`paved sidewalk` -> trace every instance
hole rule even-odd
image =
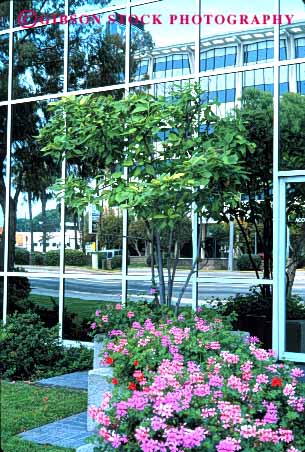
[[[80,389],[87,390],[88,386],[88,371],[80,371],[69,374],[62,375],[36,381],[37,384],[42,385],[62,387],[73,389]]]
[[[77,448],[86,444],[85,439],[93,435],[92,433],[87,431],[87,411],[69,417],[28,431],[20,434],[20,437],[25,440],[40,444],[47,444],[62,447]],[[40,380],[35,384],[50,386],[67,388],[71,389],[88,390],[88,371],[81,371]]]
[[[85,444],[85,439],[92,436],[92,432],[87,432],[87,411],[79,414],[71,416],[62,420],[51,423],[28,431],[20,434],[19,436],[25,440],[40,444],[46,444],[60,447],[75,448],[75,449]]]

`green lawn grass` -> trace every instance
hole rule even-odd
[[[95,310],[104,304],[109,304],[112,302],[107,302],[95,300],[86,300],[75,298],[65,298],[65,307],[69,313],[74,313],[78,315],[82,319],[87,319],[91,318],[94,314]],[[32,294],[29,296],[29,300],[38,305],[50,309],[54,309],[54,306],[52,302],[52,297],[49,296]],[[55,299],[58,304],[58,300]],[[119,298],[117,302],[120,302]]]
[[[53,446],[39,445],[23,440],[16,436],[20,433],[72,415],[85,411],[87,407],[87,394],[85,391],[49,388],[45,388],[20,382],[14,383],[3,381],[1,384],[1,445],[3,452],[74,452],[74,449],[66,448],[61,448]]]

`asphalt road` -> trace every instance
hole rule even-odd
[[[84,300],[94,300],[119,301],[121,293],[121,282],[118,280],[107,280],[101,281],[88,278],[78,278],[73,280],[65,279],[65,296],[71,298],[76,298]],[[251,286],[246,283],[231,283],[227,282],[223,279],[216,283],[199,283],[199,299],[209,299],[213,297],[224,298],[235,295],[239,293],[243,294],[248,292]],[[29,277],[33,294],[38,294],[51,296],[57,299],[59,288],[59,280],[51,278]],[[129,296],[135,299],[139,297],[148,296],[151,285],[150,281],[128,281],[128,292]],[[294,289],[294,293],[305,297],[305,280],[297,279]],[[180,291],[183,284],[182,282],[176,282],[174,286],[174,297],[176,297]],[[191,299],[191,286],[190,284],[184,295],[184,299]]]

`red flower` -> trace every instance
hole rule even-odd
[[[136,368],[139,364],[139,361],[137,360],[134,361],[134,365]]]
[[[282,379],[278,377],[274,377],[271,383],[271,386],[274,387],[281,387],[283,385],[283,381]]]
[[[112,381],[113,384],[116,385],[119,383],[117,378],[113,378]]]
[[[136,384],[131,382],[129,382],[128,389],[133,391],[136,390]]]
[[[113,364],[114,360],[112,359],[114,358],[108,357],[106,359],[106,364],[110,364],[109,365]]]

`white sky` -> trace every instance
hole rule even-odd
[[[173,25],[168,25],[168,17],[172,14],[188,14],[192,16],[196,13],[194,0],[167,0],[133,8],[131,13],[140,16],[143,14],[162,14],[161,20],[163,21],[163,25],[145,25],[145,29],[151,33],[156,47],[169,45],[177,43],[184,43],[194,41],[194,33],[198,26],[190,25],[181,25],[177,23]],[[250,16],[266,14],[273,15],[275,10],[273,0],[257,0],[245,2],[245,0],[202,0],[202,14],[222,14],[226,16],[230,14],[245,14]],[[204,26],[201,30],[203,36],[211,36],[219,34],[256,28],[258,28],[257,24],[253,26],[239,25],[211,25]],[[282,0],[281,9],[281,14],[293,14],[296,16],[293,21],[305,19],[305,7],[302,0]],[[266,25],[267,29],[271,25]]]

